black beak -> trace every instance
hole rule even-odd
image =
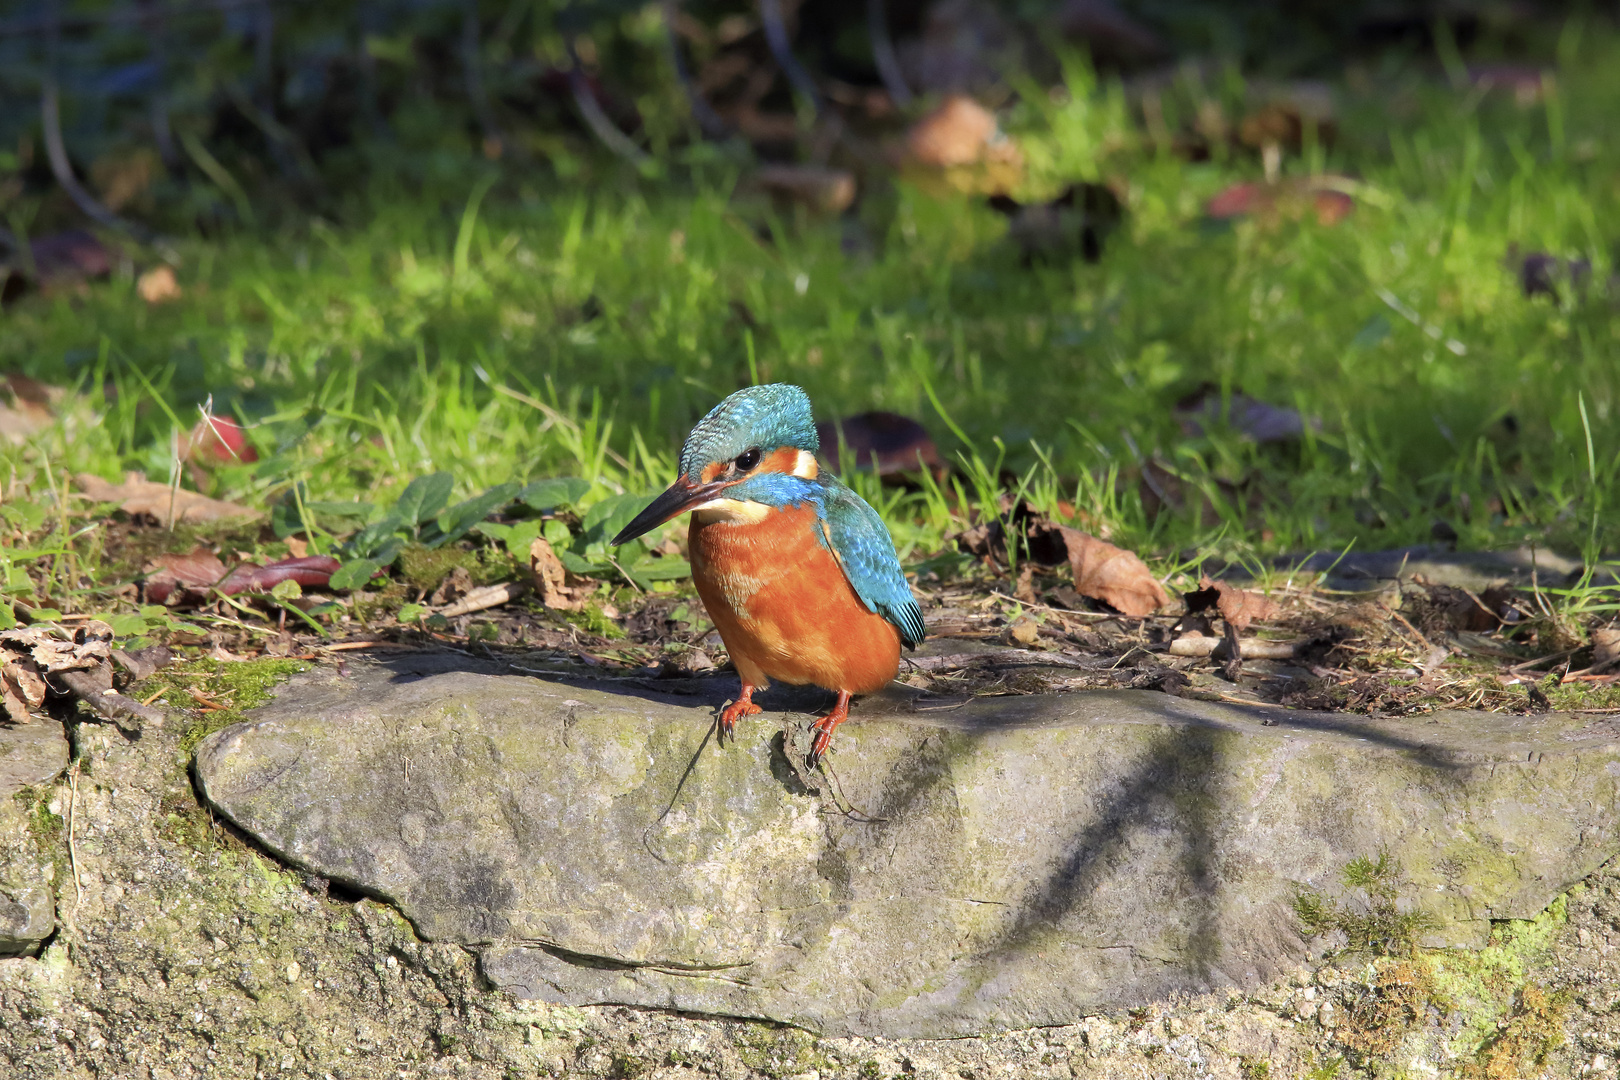
[[[715,483],[701,485],[695,484],[684,473],[663,493],[656,498],[633,519],[610,543],[615,546],[621,545],[642,535],[682,513],[713,498],[726,485]]]

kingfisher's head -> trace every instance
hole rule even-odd
[[[815,479],[818,469],[815,454],[820,445],[808,397],[801,388],[783,383],[746,388],[727,397],[692,428],[681,450],[680,474],[674,484],[631,521],[612,542],[621,545],[682,513],[753,501],[735,496],[758,494],[769,497],[771,474],[803,480]],[[747,485],[746,491],[732,491],[740,485]]]

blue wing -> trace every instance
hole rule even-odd
[[[852,490],[826,473],[819,478],[825,492],[820,507],[828,545],[838,559],[853,589],[868,609],[881,615],[897,628],[905,645],[915,648],[925,637],[923,618],[902,571],[892,539],[880,516]]]

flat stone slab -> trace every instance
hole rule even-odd
[[[1565,587],[1580,579],[1584,569],[1581,562],[1546,550],[1527,547],[1497,552],[1460,552],[1434,545],[1417,545],[1412,547],[1374,551],[1322,552],[1282,556],[1272,561],[1275,568],[1325,574],[1325,586],[1342,591],[1361,592],[1421,577],[1432,584],[1482,591],[1497,582],[1517,586]],[[1602,562],[1594,570],[1594,582],[1606,584],[1620,580],[1620,565]]]
[[[69,764],[70,748],[61,723],[53,719],[46,718],[27,725],[0,724],[0,798],[8,798],[22,788],[46,783],[61,773]]]
[[[1435,943],[1481,943],[1493,919],[1528,918],[1615,854],[1620,741],[1613,726],[1564,716],[1516,717],[1461,712],[1399,721],[1202,703],[1136,691],[977,699],[955,711],[917,711],[897,690],[862,703],[834,741],[830,781],[795,770],[812,713],[764,714],[744,722],[736,745],[715,746],[711,710],[660,696],[443,668],[443,661],[404,658],[391,667],[352,664],[349,678],[323,669],[298,678],[252,720],[212,735],[198,750],[197,773],[211,804],[285,860],[395,903],[425,937],[480,947],[485,975],[518,995],[567,1004],[615,1003],[774,1020],[831,1032],[942,1038],[1073,1022],[1084,1015],[1186,992],[1253,987],[1310,956],[1291,905],[1301,886],[1338,896],[1344,864],[1388,849],[1405,867],[1405,896],[1438,919]]]

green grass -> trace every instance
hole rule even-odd
[[[665,485],[685,429],[723,395],[758,378],[803,384],[825,418],[878,407],[918,416],[965,466],[946,489],[866,491],[890,519],[908,559],[926,555],[1012,472],[1047,507],[1066,498],[1117,541],[1162,558],[1187,549],[1230,558],[1329,546],[1385,547],[1425,540],[1443,519],[1470,549],[1533,542],[1591,554],[1613,546],[1620,523],[1620,298],[1607,286],[1620,184],[1620,39],[1592,27],[1563,35],[1556,93],[1533,107],[1451,86],[1394,61],[1346,86],[1337,140],[1282,159],[1285,176],[1325,170],[1358,179],[1358,210],[1343,225],[1204,222],[1202,204],[1228,184],[1260,176],[1257,154],[1219,147],[1212,161],[1192,164],[1155,143],[1112,88],[1072,64],[1067,101],[1036,94],[1007,119],[1030,161],[1029,194],[1075,179],[1107,179],[1128,187],[1128,215],[1099,262],[1025,266],[1001,239],[1004,223],[984,206],[869,175],[858,212],[838,223],[779,213],[734,193],[739,172],[724,156],[691,154],[654,181],[601,161],[565,182],[540,165],[498,172],[473,156],[365,174],[335,220],[284,221],[277,231],[180,240],[182,301],[149,309],[123,270],[108,283],[20,302],[4,313],[0,365],[79,390],[67,423],[30,445],[0,447],[0,479],[41,496],[73,472],[171,474],[175,430],[192,426],[204,401],[247,422],[262,460],[213,471],[211,493],[257,506],[286,497],[389,502],[414,477],[448,470],[461,499],[503,482],[573,474],[594,483],[582,503]],[[1298,409],[1319,422],[1296,447],[1259,447],[1226,430],[1190,437],[1175,423],[1171,403],[1205,381]],[[1505,261],[1510,247],[1592,260],[1586,295],[1525,298]],[[1192,492],[1183,508],[1149,516],[1136,478],[1147,459],[1177,471]],[[1192,115],[1203,93],[1185,79],[1164,101],[1171,126]]]

